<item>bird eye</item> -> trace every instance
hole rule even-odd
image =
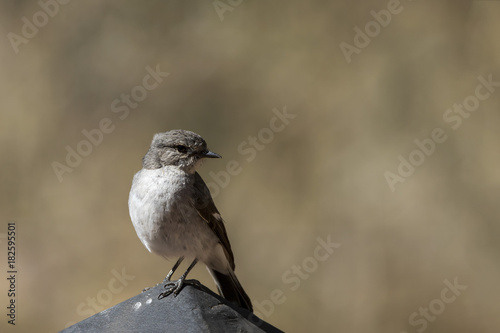
[[[178,145],[174,147],[178,150],[178,152],[182,153],[186,153],[187,151],[187,147],[182,145]]]

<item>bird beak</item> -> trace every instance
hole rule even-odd
[[[219,154],[209,151],[207,151],[204,155],[203,157],[208,158],[222,158]]]

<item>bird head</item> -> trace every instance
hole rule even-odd
[[[169,165],[176,166],[188,173],[194,173],[201,163],[204,158],[221,158],[221,156],[208,150],[205,140],[200,136],[193,132],[185,130],[173,130],[162,133],[155,134],[150,147],[143,159],[143,167],[147,169],[157,169]]]

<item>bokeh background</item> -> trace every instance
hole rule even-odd
[[[133,175],[137,172],[154,133],[182,127],[199,133],[223,159],[208,161],[200,171],[206,182],[216,183],[213,175],[225,170],[229,161],[237,161],[242,169],[213,195],[226,223],[236,260],[238,275],[264,320],[288,332],[498,332],[500,328],[500,236],[498,195],[500,187],[500,90],[498,86],[455,130],[442,118],[446,111],[475,93],[480,76],[500,82],[500,1],[401,1],[388,23],[377,31],[372,12],[387,11],[388,1],[291,1],[275,3],[248,1],[219,2],[205,1],[75,1],[44,9],[38,2],[14,0],[1,2],[0,92],[1,187],[0,260],[3,271],[0,281],[1,332],[54,332],[127,299],[160,282],[174,263],[148,253],[136,236],[128,215],[128,193]],[[9,220],[17,223],[18,290],[16,327],[7,324],[6,235]],[[435,128],[441,128],[448,138],[407,177],[390,188],[385,172],[398,173],[399,155],[406,159],[418,148],[414,140],[427,140]],[[114,129],[59,181],[53,168],[54,161],[66,165],[67,146],[74,150],[86,139],[81,131],[97,129],[106,117]],[[127,113],[113,111],[112,102],[142,85],[148,67],[170,73]],[[364,31],[366,23],[373,29],[369,43],[346,58],[340,43],[355,45],[356,27]],[[296,116],[280,131],[266,137],[275,109]],[[319,237],[341,245],[322,262],[313,260]],[[467,287],[449,305],[440,301],[447,280]],[[237,147],[250,148],[250,136],[262,135],[253,159]],[[215,288],[202,264],[189,275]],[[271,309],[268,302],[274,289],[283,291],[282,301]],[[432,305],[438,314],[427,320],[417,312]],[[116,272],[125,272],[127,277],[121,284],[113,280]],[[23,26],[36,20],[40,26],[37,31]],[[414,312],[419,324],[408,322]]]

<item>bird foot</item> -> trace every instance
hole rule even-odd
[[[175,298],[180,292],[184,286],[184,285],[188,284],[186,285],[200,286],[200,283],[196,280],[186,280],[182,278],[179,279],[175,281],[165,281],[166,283],[164,287],[166,290],[163,292],[159,294],[158,298],[159,300],[168,296],[171,294],[173,294]]]

